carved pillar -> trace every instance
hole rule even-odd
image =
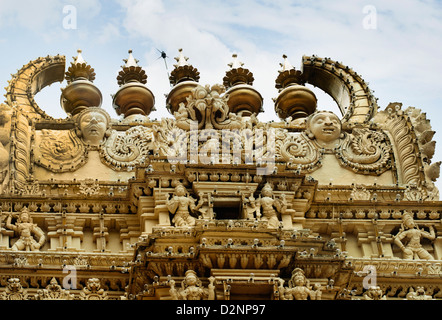
[[[85,250],[81,248],[81,243],[83,239],[83,233],[84,219],[80,219],[71,215],[65,214],[67,213],[63,213],[57,217],[46,218],[46,222],[48,225],[48,232],[47,236],[49,241],[50,247],[47,251],[82,251]]]

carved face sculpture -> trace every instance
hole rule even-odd
[[[412,216],[408,213],[405,213],[403,216],[403,224],[406,228],[411,229],[415,227],[415,223]]]
[[[339,138],[341,134],[341,121],[336,115],[331,112],[324,111],[313,114],[307,121],[307,131],[309,131],[309,137],[314,138],[318,141],[327,143],[332,142]]]
[[[21,223],[25,223],[30,222],[30,216],[28,211],[27,210],[23,210],[20,214],[20,221]]]
[[[175,189],[175,193],[176,195],[181,197],[186,195],[186,190],[183,185],[178,185]]]
[[[90,110],[86,110],[84,113],[80,114],[77,121],[83,140],[90,145],[96,146],[100,144],[104,137],[109,124],[109,119],[103,110],[95,108],[91,108]]]

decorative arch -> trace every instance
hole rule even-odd
[[[29,119],[42,119],[51,120],[54,118],[47,114],[39,107],[34,98],[35,95],[47,86],[55,82],[63,82],[65,75],[65,56],[56,55],[56,56],[41,57],[28,63],[21,68],[17,73],[13,75],[6,88],[6,101],[10,106],[19,110]]]
[[[378,109],[377,100],[372,93],[367,84],[355,71],[339,62],[326,58],[321,58],[314,55],[310,56],[303,56],[301,69],[307,83],[311,84],[321,89],[332,97],[336,102],[343,116],[343,122],[354,123],[366,123],[376,114]]]

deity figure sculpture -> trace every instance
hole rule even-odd
[[[90,107],[80,113],[76,118],[77,133],[83,140],[87,144],[92,146],[96,146],[100,145],[103,141],[110,126],[111,119],[110,118],[106,111],[99,107]]]
[[[186,226],[194,226],[196,221],[195,217],[191,216],[190,212],[191,213],[196,213],[200,209],[204,202],[203,199],[202,194],[199,195],[200,199],[199,198],[198,204],[195,204],[196,200],[191,196],[187,194],[187,190],[182,184],[178,184],[175,188],[175,191],[172,197],[167,199],[166,204],[168,209],[174,216],[172,220],[173,224],[177,227]]]
[[[293,270],[291,278],[288,283],[289,287],[284,287],[283,284],[284,280],[281,279],[279,287],[280,297],[281,300],[321,300],[322,292],[319,285],[315,285],[314,287],[310,286],[309,280],[306,277],[303,270],[299,268]]]
[[[379,286],[370,286],[364,294],[363,296],[364,300],[386,300],[386,296],[382,294],[384,293],[383,292]]]
[[[175,287],[175,281],[170,279],[169,283],[171,288],[169,291],[171,296],[173,300],[215,300],[215,294],[214,277],[209,277],[209,284],[207,289],[203,287],[201,281],[197,276],[196,272],[192,270],[186,271],[184,280],[181,283],[181,288],[177,290]]]
[[[36,300],[72,300],[74,299],[74,295],[69,293],[69,291],[63,289],[58,283],[56,279],[52,278],[50,281],[49,285],[44,289],[40,290],[37,291],[37,295],[35,296]]]
[[[271,184],[266,183],[264,187],[262,188],[260,197],[256,200],[252,198],[249,198],[250,206],[256,210],[256,218],[263,220],[268,221],[268,228],[277,228],[279,225],[279,219],[278,214],[284,214],[287,209],[287,202],[283,193],[280,199],[275,198]],[[250,211],[249,213],[248,213],[250,218]]]
[[[394,242],[403,252],[403,259],[415,259],[434,260],[433,256],[425,249],[423,247],[421,243],[421,238],[427,238],[430,240],[434,240],[436,236],[433,226],[429,225],[429,232],[419,229],[410,213],[406,212],[402,218],[402,225],[398,233],[394,238]],[[409,241],[406,245],[401,241],[405,239]]]
[[[108,296],[106,292],[101,288],[101,284],[99,279],[97,278],[90,278],[87,283],[82,292],[80,292],[80,300],[108,300]]]
[[[14,214],[10,213],[6,221],[6,227],[12,230],[21,237],[16,241],[12,247],[12,250],[17,251],[38,251],[44,245],[46,238],[44,232],[39,228],[37,224],[34,224],[30,215],[27,207],[24,207],[20,213],[14,225],[12,222],[13,215]],[[34,239],[34,236],[37,237],[38,241]]]
[[[9,279],[8,280],[8,284],[5,290],[0,296],[0,300],[27,300],[28,296],[27,292],[23,288],[18,278],[11,278]]]
[[[307,118],[306,125],[306,133],[309,138],[313,140],[314,138],[319,147],[327,149],[334,149],[338,140],[341,136],[341,122],[339,118],[333,113],[328,111],[319,111],[321,112],[316,112]]]

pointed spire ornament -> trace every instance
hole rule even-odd
[[[74,81],[79,80],[87,80],[93,82],[96,75],[93,68],[89,65],[87,63],[84,59],[82,55],[82,50],[79,49],[77,52],[78,53],[77,57],[73,57],[74,60],[69,68],[65,75],[66,81],[67,79],[68,84]]]
[[[130,82],[138,82],[143,84],[147,84],[147,76],[145,70],[138,65],[138,60],[133,57],[132,50],[129,50],[129,59],[123,59],[125,65],[121,67],[123,69],[119,73],[117,77],[117,81],[119,86],[123,85]]]
[[[223,84],[228,88],[232,87],[238,84],[247,84],[252,85],[254,80],[253,73],[247,69],[243,67],[244,63],[240,62],[238,59],[237,54],[232,54],[233,61],[227,65],[232,69],[226,72],[226,76],[223,79]]]
[[[200,74],[197,69],[192,66],[192,65],[187,62],[189,58],[184,56],[182,49],[179,49],[179,56],[174,58],[178,63],[174,65],[175,69],[171,73],[169,80],[172,85],[175,85],[181,82],[186,81],[192,81],[199,82]]]

